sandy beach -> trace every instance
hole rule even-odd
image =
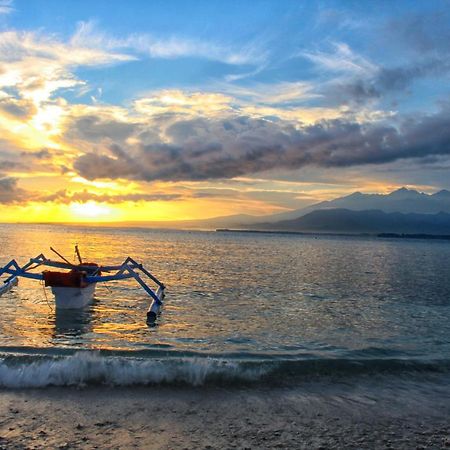
[[[450,447],[450,391],[442,379],[432,383],[397,380],[395,384],[370,380],[354,385],[351,381],[341,384],[310,383],[294,387],[169,387],[110,388],[106,387],[70,388],[49,388],[41,390],[3,390],[0,394],[0,449],[86,448],[219,449],[227,448],[256,449],[282,448],[289,449],[370,448],[393,448],[398,449]]]

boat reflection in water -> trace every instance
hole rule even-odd
[[[54,326],[52,336],[55,339],[73,338],[80,337],[88,333],[92,332],[92,322],[95,318],[96,314],[92,304],[90,307],[74,309],[63,309],[57,308],[54,310],[49,322]]]

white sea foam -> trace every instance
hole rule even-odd
[[[11,358],[0,360],[0,387],[11,388],[38,388],[50,386],[82,386],[90,384],[99,384],[119,386],[182,383],[194,386],[199,386],[210,380],[237,381],[248,381],[260,379],[267,370],[261,368],[248,368],[237,362],[213,358],[142,359],[129,357],[103,356],[98,352],[87,352],[83,351],[70,356],[61,357],[29,358]]]

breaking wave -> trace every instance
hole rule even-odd
[[[427,361],[396,358],[349,358],[345,359],[295,358],[279,359],[275,357],[260,358],[250,355],[246,357],[224,357],[199,355],[177,356],[148,355],[139,357],[98,351],[86,351],[65,354],[9,352],[0,352],[0,388],[42,388],[50,386],[76,386],[80,387],[92,385],[123,386],[142,385],[187,385],[191,386],[266,383],[274,384],[307,381],[319,378],[345,378],[370,374],[437,373],[450,372],[450,360],[431,360]]]
[[[13,388],[34,388],[50,386],[83,386],[93,384],[98,384],[118,386],[162,384],[186,384],[194,386],[202,385],[208,382],[233,381],[250,381],[259,379],[265,371],[257,368],[244,368],[236,362],[211,358],[186,358],[165,360],[161,359],[144,359],[129,357],[101,356],[99,352],[88,352],[82,351],[69,356],[55,357],[35,357],[31,358],[22,356],[3,358],[0,362],[0,387]]]

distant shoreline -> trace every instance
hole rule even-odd
[[[54,226],[97,228],[116,229],[128,229],[162,231],[175,231],[219,233],[237,233],[260,234],[289,235],[310,236],[357,237],[365,237],[395,239],[413,239],[436,240],[443,240],[450,241],[450,235],[437,235],[422,233],[392,233],[388,232],[378,233],[360,232],[362,233],[352,232],[319,232],[284,230],[268,230],[246,229],[224,228],[197,228],[169,227],[165,226],[155,227],[144,223],[140,224],[139,222],[131,223],[111,223],[107,222],[103,223],[88,223],[36,222],[0,222],[0,225],[31,225]]]
[[[413,234],[385,233],[380,233],[376,236],[382,238],[392,238],[396,239],[400,238],[401,239],[405,238],[410,239],[433,239],[446,240],[450,240],[450,235],[444,235],[418,234]]]
[[[450,240],[450,235],[415,234],[397,233],[352,233],[312,232],[273,230],[238,229],[218,228],[215,232],[232,233],[244,233],[267,234],[292,235],[317,236],[322,236],[365,237],[390,238],[391,239],[415,239]]]

